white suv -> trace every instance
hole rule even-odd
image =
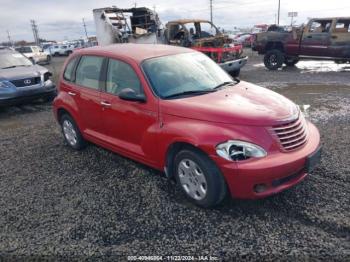
[[[50,51],[53,56],[57,56],[64,55],[68,56],[69,55],[73,52],[74,48],[74,45],[53,45],[52,47],[51,45]]]

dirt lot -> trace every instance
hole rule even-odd
[[[82,152],[74,152],[65,145],[59,129],[52,116],[51,105],[38,102],[28,105],[1,109],[0,114],[0,258],[39,257],[69,259],[83,259],[89,256],[125,260],[127,255],[210,255],[222,260],[230,260],[234,257],[241,260],[309,260],[341,261],[350,260],[350,84],[350,67],[345,65],[338,65],[328,62],[300,62],[296,68],[290,68],[275,72],[269,72],[263,67],[261,58],[248,52],[251,57],[248,65],[242,70],[241,79],[268,87],[292,99],[303,108],[309,108],[305,113],[320,129],[324,152],[321,165],[304,182],[292,189],[275,196],[259,201],[241,201],[228,199],[223,205],[213,210],[204,210],[190,205],[162,174],[132,161],[92,145]],[[54,58],[51,70],[58,72],[64,58]]]

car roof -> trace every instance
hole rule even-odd
[[[145,60],[151,58],[163,56],[179,54],[184,53],[195,52],[194,50],[187,48],[180,47],[167,45],[155,44],[136,44],[128,43],[126,44],[116,44],[105,46],[98,46],[77,50],[79,51],[74,52],[79,55],[84,55],[88,54],[93,55],[98,55],[98,54],[112,57],[117,56],[128,58],[133,60],[138,63],[140,63]]]

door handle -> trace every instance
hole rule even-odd
[[[102,100],[101,105],[105,107],[109,107],[112,105],[110,103],[103,101]]]
[[[339,37],[335,35],[334,36],[333,34],[332,39],[337,39]]]
[[[308,36],[306,37],[308,38],[312,38],[312,36],[310,35]]]
[[[72,96],[76,96],[76,93],[72,92],[68,92],[69,95]]]

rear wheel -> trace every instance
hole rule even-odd
[[[72,51],[67,51],[66,54],[68,57],[71,53],[72,55]]]
[[[203,153],[199,151],[191,149],[183,149],[175,156],[174,165],[174,172],[177,183],[181,189],[181,190],[190,201],[199,206],[204,207],[212,207],[221,203],[227,194],[227,190],[224,178],[214,162],[207,156]]]
[[[264,57],[264,63],[267,69],[268,68],[270,70],[276,70],[282,67],[284,60],[284,55],[280,50],[274,49],[267,52]]]
[[[60,122],[61,124],[62,132],[66,141],[70,147],[76,150],[80,150],[84,148],[86,145],[86,143],[80,132],[80,131],[75,122],[71,116],[67,114],[66,114],[61,117]]]

